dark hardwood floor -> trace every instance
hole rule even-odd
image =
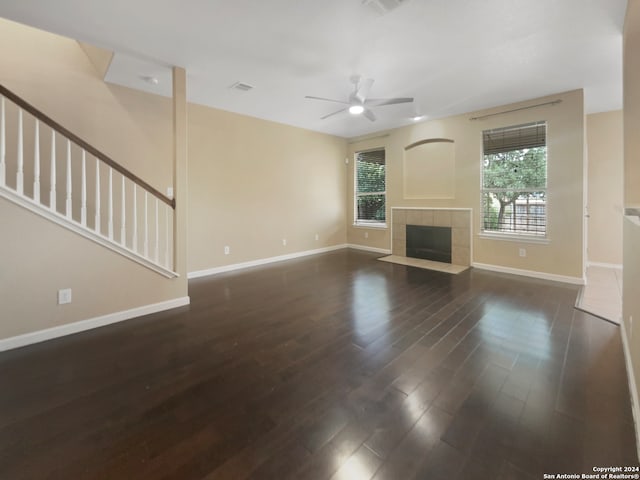
[[[191,306],[0,354],[0,479],[182,480],[251,479],[543,479],[543,473],[591,473],[594,466],[637,466],[635,438],[619,328],[573,308],[578,287],[472,269],[457,276],[375,261],[375,254],[345,250],[191,281]]]

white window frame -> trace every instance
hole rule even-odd
[[[485,156],[484,141],[482,141],[482,152],[480,162],[480,209],[479,222],[480,220],[479,236],[481,237],[499,240],[546,244],[550,243],[549,236],[549,211],[548,172],[549,161],[548,148],[548,125],[546,121],[533,122],[496,128],[495,130],[523,127],[530,124],[540,123],[545,125],[545,146],[547,149],[545,155],[546,182],[544,188],[506,188],[502,189],[490,188],[484,188]],[[507,231],[485,230],[485,212],[484,201],[485,193],[489,192],[514,191],[525,193],[545,192],[545,228],[544,233],[537,234],[525,231]],[[515,204],[512,208],[516,208]],[[523,146],[523,149],[528,147]]]
[[[386,220],[388,207],[387,202],[387,194],[386,190],[387,180],[387,173],[386,150],[384,147],[377,147],[358,151],[353,154],[354,171],[353,180],[354,182],[353,186],[354,190],[353,201],[353,210],[354,220],[353,225],[354,227],[377,228],[387,228],[387,222]],[[385,151],[385,190],[381,192],[370,192],[358,193],[358,155],[364,153],[371,152],[374,151]],[[373,196],[375,195],[384,195],[385,211],[385,221],[377,220],[358,219],[358,197]]]

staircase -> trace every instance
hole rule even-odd
[[[169,278],[175,278],[173,241],[175,210],[175,200],[163,194],[97,149],[72,133],[5,87],[0,84],[0,196]]]

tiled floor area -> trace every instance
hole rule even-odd
[[[587,270],[587,283],[583,288],[578,297],[576,307],[580,309],[618,324],[620,323],[622,314],[622,270],[620,269],[595,266],[590,266]]]

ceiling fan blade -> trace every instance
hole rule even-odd
[[[368,109],[366,109],[363,111],[363,115],[368,119],[373,122],[376,121],[376,117],[372,111]]]
[[[325,101],[344,104],[349,105],[349,102],[338,100],[326,98],[313,96],[305,96],[305,98],[310,99]]]
[[[377,99],[375,98],[369,99],[364,102],[366,105],[377,106],[390,105],[394,104],[409,103],[413,102],[415,100],[411,97],[396,97],[398,98]]]
[[[369,78],[359,82],[358,87],[355,93],[355,98],[359,100],[362,103],[364,103],[369,93],[374,82],[374,79]]]
[[[323,120],[330,117],[340,113],[344,112],[348,110],[348,108],[344,108],[326,115],[320,118]]]

